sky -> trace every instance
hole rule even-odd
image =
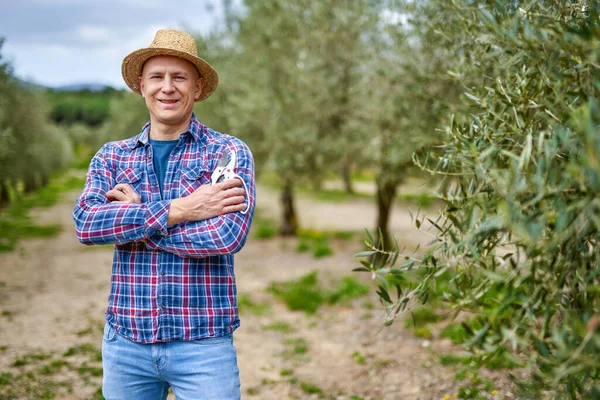
[[[117,88],[126,88],[121,76],[121,64],[124,57],[132,51],[149,46],[157,30],[163,28],[183,29],[191,33],[206,33],[220,25],[223,21],[221,0],[0,0],[0,37],[6,40],[0,50],[3,58],[10,62],[17,77],[42,85],[52,87],[81,83],[101,83]]]

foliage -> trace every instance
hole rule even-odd
[[[225,75],[236,82],[226,103],[231,109],[229,123],[233,131],[248,139],[250,145],[258,154],[262,166],[275,172],[282,192],[282,219],[279,225],[281,234],[295,235],[301,223],[295,211],[295,188],[300,180],[308,179],[318,188],[325,172],[335,169],[351,170],[351,164],[362,159],[363,147],[358,138],[362,136],[364,124],[352,122],[363,100],[358,89],[364,86],[362,60],[368,58],[372,31],[377,25],[378,4],[368,1],[343,2],[338,0],[286,2],[282,0],[245,1],[245,11],[238,16],[232,34],[231,61]]]
[[[106,142],[116,140],[132,137],[140,133],[142,127],[149,119],[149,115],[144,100],[140,95],[128,91],[121,96],[113,97],[110,103],[110,118],[100,126],[96,136],[96,140],[93,144],[94,148],[98,148]]]
[[[67,138],[56,128],[49,123],[47,105],[41,93],[23,88],[13,77],[10,66],[5,62],[0,64],[0,204],[41,186],[48,182],[53,172],[67,166],[71,158],[71,148]],[[2,46],[2,40],[0,40],[0,51]],[[3,59],[0,52],[0,62]]]
[[[48,90],[47,96],[50,107],[50,118],[54,123],[68,125],[78,123],[86,125],[91,127],[98,126],[107,120],[110,115],[110,102],[118,93],[115,89],[107,88],[102,91],[92,91],[88,90],[74,91],[60,91]]]
[[[433,235],[430,250],[421,256],[411,255],[404,257],[398,249],[383,254],[378,263],[365,262],[362,268],[381,278],[391,273],[400,274],[417,267],[426,273],[417,287],[396,287],[397,295],[392,297],[385,279],[380,279],[379,293],[388,313],[390,325],[398,313],[437,292],[433,284],[437,275],[450,272],[451,284],[440,294],[451,308],[476,312],[482,327],[470,332],[466,346],[484,358],[507,348],[515,354],[527,354],[532,380],[521,386],[531,398],[542,398],[552,392],[554,397],[591,398],[600,396],[600,384],[598,380],[600,337],[598,331],[600,307],[599,277],[600,177],[600,109],[597,101],[600,84],[599,18],[600,6],[596,2],[518,1],[508,3],[493,1],[427,2],[456,23],[434,26],[440,36],[448,38],[448,46],[459,54],[448,73],[464,85],[466,102],[444,130],[444,144],[438,151],[415,157],[416,164],[433,174],[453,178],[449,188],[438,195],[447,203],[444,212],[435,220],[418,215],[413,219],[417,227]]]

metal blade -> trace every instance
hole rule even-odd
[[[220,159],[219,159],[217,167],[223,167],[227,166],[230,161],[231,157],[231,153],[227,147],[225,147],[225,148]]]

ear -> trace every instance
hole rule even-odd
[[[145,86],[142,79],[142,78],[141,74],[138,78],[138,84],[140,88],[140,91],[143,98],[144,96]]]
[[[200,77],[196,79],[195,91],[194,96],[195,100],[197,100],[200,96],[202,92],[204,85],[204,78],[202,77]]]

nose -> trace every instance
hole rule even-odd
[[[174,88],[173,81],[171,77],[170,76],[166,76],[163,81],[162,91],[166,93],[170,93],[173,92]]]

